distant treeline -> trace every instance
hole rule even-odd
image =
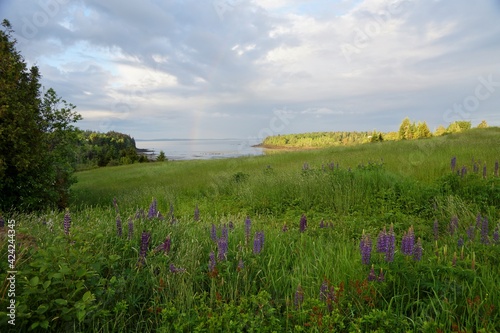
[[[402,122],[397,132],[389,132],[385,133],[376,131],[353,132],[347,131],[319,132],[315,132],[296,134],[292,134],[269,136],[265,138],[261,145],[265,147],[314,148],[349,145],[383,141],[410,140],[461,132],[469,130],[472,126],[470,121],[457,121],[450,124],[447,128],[440,126],[432,133],[425,122],[412,122],[409,118],[405,118]],[[482,128],[489,127],[484,119],[477,127]]]
[[[93,131],[79,131],[78,136],[79,140],[77,154],[77,164],[79,169],[107,166],[130,164],[137,162],[148,162],[147,156],[138,153],[135,141],[131,136],[117,132],[111,131],[106,133],[102,133]]]

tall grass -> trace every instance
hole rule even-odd
[[[500,155],[496,144],[500,131],[494,128],[419,141],[383,143],[226,160],[169,162],[98,169],[78,173],[79,183],[73,188],[74,200],[69,210],[71,224],[68,235],[63,229],[64,212],[47,212],[29,215],[15,212],[4,213],[4,218],[17,220],[17,330],[126,332],[325,331],[339,332],[400,331],[423,332],[500,331],[499,248],[498,238],[500,195],[500,179],[493,174],[494,163]],[[391,225],[396,237],[394,261],[387,262],[383,253],[376,253],[377,234]],[[421,261],[401,254],[402,235],[411,228],[424,247]],[[373,244],[369,266],[362,263],[360,249],[361,234],[370,235]],[[469,172],[464,177],[451,171],[450,161],[455,156],[460,167],[467,165]],[[140,260],[142,232],[151,234],[144,261]],[[226,254],[218,258],[223,227],[228,229]],[[473,160],[488,164],[487,175],[473,171]],[[265,235],[261,253],[254,250],[257,233]],[[161,215],[146,216],[154,199]],[[7,281],[3,279],[1,312],[5,308]],[[168,237],[171,242],[168,254],[159,247]],[[6,253],[7,239],[0,236],[0,248]],[[122,219],[122,236],[118,234],[116,218]],[[9,328],[2,312],[0,326]],[[8,270],[5,259],[0,264],[3,273]],[[372,266],[378,279],[368,278]],[[307,219],[307,226],[300,225],[301,215]],[[129,235],[128,222],[133,223],[133,234]],[[199,208],[199,220],[194,217],[195,207]],[[212,225],[216,230],[216,240],[211,234]],[[210,263],[211,252],[217,260]],[[252,222],[248,233],[246,222]]]

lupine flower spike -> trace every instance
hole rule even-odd
[[[144,265],[145,264],[145,260],[147,253],[147,252],[149,245],[150,238],[151,236],[149,232],[143,231],[141,238],[140,250],[139,257],[138,266],[140,267]]]
[[[302,214],[300,221],[300,231],[301,233],[305,231],[307,228],[307,219],[305,215],[306,214]]]
[[[299,285],[297,288],[297,289],[294,296],[294,304],[296,308],[300,307],[302,304],[304,300],[304,293],[302,287]]]
[[[360,250],[363,264],[368,265],[370,264],[371,252],[372,248],[372,244],[370,236],[363,231],[363,234],[360,243]]]
[[[69,235],[71,224],[71,219],[70,215],[69,210],[67,210],[64,217],[63,228],[64,226],[64,233],[67,235]]]
[[[118,237],[122,237],[122,222],[120,218],[120,216],[118,216],[116,220],[117,233]]]

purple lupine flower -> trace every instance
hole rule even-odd
[[[225,223],[222,227],[221,236],[221,238],[225,238],[227,241],[228,237],[228,229]]]
[[[403,254],[406,255],[412,255],[413,253],[414,248],[415,238],[413,230],[413,226],[410,226],[409,230],[404,235],[402,239],[402,243],[401,248]]]
[[[71,219],[70,214],[68,209],[65,214],[63,223],[64,233],[67,235],[69,235],[71,224]]]
[[[464,245],[464,241],[463,237],[460,237],[457,242],[457,245],[458,247],[462,247]]]
[[[413,251],[413,259],[416,261],[420,261],[422,257],[423,250],[422,243],[420,238],[419,237]]]
[[[451,160],[451,168],[452,172],[454,172],[456,167],[456,161],[457,161],[456,157],[453,157]]]
[[[186,272],[186,269],[184,268],[176,267],[172,262],[169,266],[169,269],[171,273],[182,273]]]
[[[474,173],[478,173],[479,171],[479,165],[476,163],[474,163],[473,166],[473,171]]]
[[[208,269],[210,273],[213,273],[215,271],[216,265],[215,253],[212,250],[209,255],[209,260]]]
[[[304,300],[304,293],[302,287],[299,285],[294,295],[294,304],[296,308],[300,307]]]
[[[117,216],[116,222],[117,232],[118,237],[122,237],[122,222],[120,218],[120,216]]]
[[[435,219],[433,227],[434,239],[435,240],[437,241],[439,237],[439,223],[437,219]]]
[[[217,240],[218,240],[216,227],[214,223],[212,223],[210,234],[210,237],[212,241],[217,242]]]
[[[457,216],[453,216],[450,221],[449,227],[449,231],[450,235],[454,235],[458,228],[458,218]]]
[[[392,222],[389,231],[387,235],[387,249],[385,257],[385,261],[391,263],[389,262],[393,262],[394,258],[395,250],[395,235],[394,230]]]
[[[149,207],[148,214],[148,218],[152,218],[157,217],[157,212],[158,214],[157,207],[157,201],[154,197],[153,200]]]
[[[131,240],[133,236],[134,228],[134,226],[132,218],[129,218],[128,223],[128,239]]]
[[[380,232],[377,238],[377,244],[376,249],[378,253],[386,253],[387,251],[388,239],[388,235],[386,229],[386,227],[383,227],[385,228],[381,231]]]
[[[462,178],[467,175],[467,170],[466,166],[463,166],[461,170],[461,176]]]
[[[198,205],[196,205],[194,211],[194,221],[199,221],[200,217],[200,213],[199,210]]]
[[[485,217],[482,219],[481,230],[481,243],[484,244],[489,244],[489,239],[488,235],[489,231],[488,221],[487,217]]]
[[[319,225],[319,228],[325,228],[324,220],[322,219]]]
[[[254,243],[253,252],[255,254],[260,254],[263,248],[264,242],[264,233],[261,231],[257,232],[256,232],[254,239]]]
[[[324,279],[320,287],[319,295],[319,299],[322,301],[326,302],[328,298],[329,288],[328,281],[325,279]]]
[[[467,230],[467,237],[469,241],[473,242],[475,237],[475,227],[472,225],[471,224]]]
[[[286,224],[284,224],[282,228],[282,232],[287,232],[288,230],[288,228]]]
[[[221,237],[218,241],[217,243],[218,251],[218,258],[217,256],[218,261],[223,261],[227,259],[228,244],[226,238]]]
[[[251,227],[251,221],[249,217],[247,215],[247,218],[245,220],[245,234],[246,244],[248,244],[250,239]]]
[[[161,251],[164,252],[165,255],[168,255],[171,249],[171,240],[170,236],[167,236],[164,242],[157,246],[154,251],[157,252]]]
[[[377,280],[377,277],[375,273],[374,266],[375,265],[372,265],[368,276],[368,281],[373,281]]]
[[[237,267],[237,271],[239,272],[243,270],[244,268],[244,263],[242,259],[239,259],[239,261]]]
[[[139,256],[138,266],[141,266],[145,264],[145,260],[147,253],[148,248],[151,235],[151,234],[145,231],[143,231],[141,236],[141,240]]]
[[[499,163],[498,159],[495,163],[495,167],[494,172],[495,177],[498,177],[499,175]]]
[[[383,274],[383,270],[384,269],[380,268],[380,272],[377,279],[379,283],[380,282],[383,282],[385,279],[384,272]]]
[[[500,242],[499,229],[500,228],[496,227],[493,234],[493,239],[494,243],[498,244]]]
[[[306,214],[302,214],[300,221],[300,231],[301,233],[305,231],[307,228],[307,219],[305,215]]]
[[[231,220],[229,223],[229,230],[233,231],[234,229],[234,224]]]
[[[360,243],[360,250],[363,264],[368,265],[370,264],[371,253],[372,247],[372,242],[370,237],[369,234],[365,234],[363,233]]]

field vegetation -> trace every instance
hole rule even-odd
[[[0,220],[0,249],[6,254],[8,243],[5,230],[9,220],[16,220],[16,325],[13,331],[94,332],[478,332],[500,332],[500,249],[499,236],[500,182],[498,162],[500,155],[500,129],[492,127],[425,139],[382,142],[372,144],[289,152],[264,156],[217,160],[179,161],[126,165],[82,171],[76,174],[78,182],[72,186],[69,209],[62,211],[47,210],[35,213],[4,211]],[[0,326],[7,329],[6,303],[8,261],[3,259],[0,263]]]

